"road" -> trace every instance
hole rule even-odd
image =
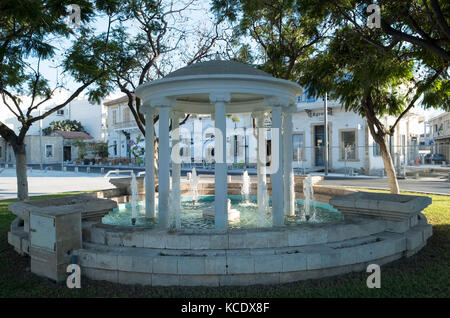
[[[83,191],[109,189],[114,187],[108,180],[98,173],[92,173],[65,171],[43,171],[34,169],[28,173],[29,191],[30,196],[66,192]],[[399,180],[400,189],[404,191],[423,192],[450,195],[450,183],[447,179],[431,178],[411,179]],[[365,177],[361,176],[355,177],[343,177],[333,173],[319,184],[325,185],[349,187],[367,188],[388,189],[387,178]],[[17,189],[15,173],[15,169],[9,168],[0,172],[0,199],[8,199],[17,197]],[[211,174],[207,175],[202,174],[201,179],[213,181],[214,175]],[[233,175],[231,180],[236,181],[241,180],[241,175]],[[251,178],[256,181],[256,176],[252,175]]]
[[[402,191],[406,191],[421,192],[441,194],[450,195],[450,182],[448,182],[447,178],[443,179],[435,178],[425,178],[413,179],[411,178],[398,180],[400,189]],[[322,185],[364,188],[389,189],[388,185],[387,178],[364,178],[360,177],[358,178],[330,177],[332,178],[327,178],[320,183]]]
[[[28,171],[28,177],[29,195],[31,196],[47,194],[51,194],[65,192],[84,191],[114,188],[115,187],[111,184],[101,174],[92,174],[55,171],[50,171],[46,172],[37,170],[33,170],[32,172]],[[15,169],[4,169],[0,174],[0,199],[8,199],[17,197],[17,187]]]

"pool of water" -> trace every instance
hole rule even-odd
[[[194,204],[191,197],[182,197],[181,208],[181,227],[184,229],[214,229],[214,219],[203,218],[203,210],[214,205],[214,196],[200,196],[198,202]],[[311,202],[315,215],[307,221],[304,212],[304,201],[300,199],[296,199],[296,215],[294,216],[285,218],[285,225],[290,226],[307,223],[322,223],[343,220],[343,215],[330,205],[315,201]],[[233,196],[231,195],[227,197],[231,200],[231,209],[236,209],[240,211],[240,220],[229,221],[229,228],[257,228],[258,216],[256,201],[256,196],[249,196],[249,202],[245,202],[242,196]],[[113,225],[131,226],[131,207],[129,203],[126,204],[119,204],[119,206],[103,218],[102,223]],[[138,213],[135,226],[140,227],[154,227],[157,223],[157,218],[154,220],[149,220],[145,218],[145,202],[143,201],[138,203],[137,209]],[[269,227],[272,225],[271,214],[271,203],[269,199],[269,213],[265,216],[264,221],[265,227]]]

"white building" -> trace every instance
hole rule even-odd
[[[380,150],[370,133],[366,119],[353,112],[346,112],[337,101],[329,100],[328,105],[329,162],[330,171],[342,172],[347,167],[366,175],[381,174],[384,168]],[[304,95],[298,98],[297,111],[293,115],[294,137],[294,167],[316,170],[323,168],[324,164],[324,103],[323,99],[306,99]],[[423,117],[410,111],[398,124],[392,137],[389,137],[389,145],[395,166],[414,164],[416,159],[419,155],[419,137],[423,132]],[[386,126],[394,124],[395,118],[386,116],[382,121]],[[347,146],[347,157],[345,150]]]
[[[342,173],[348,168],[359,174],[374,175],[381,175],[384,170],[384,166],[379,148],[371,136],[366,120],[354,112],[346,112],[337,101],[328,101],[329,159],[329,170]],[[297,109],[293,114],[293,164],[294,168],[310,171],[319,171],[324,169],[324,103],[322,99],[307,98],[305,94],[297,99]],[[137,136],[141,134],[127,105],[127,98],[123,97],[105,103],[107,120],[109,153],[111,157],[122,157],[131,158],[130,149],[130,144],[136,141]],[[208,163],[213,154],[214,138],[214,121],[209,117],[193,115],[181,127],[187,131],[181,132],[182,156],[183,163]],[[394,163],[397,168],[403,165],[414,165],[417,158],[421,159],[419,153],[419,140],[424,128],[424,117],[413,112],[409,112],[399,123],[393,136],[388,139]],[[231,131],[227,135],[227,162],[238,167],[252,166],[255,161],[255,152],[251,148],[256,142],[252,134],[245,131],[254,126],[251,114],[240,114],[227,119],[227,129]],[[392,125],[396,119],[392,117],[384,117],[383,122],[387,125]],[[268,138],[267,153],[270,154],[270,131],[268,128]],[[265,124],[266,128],[272,126],[268,115]],[[349,151],[345,158],[345,146]],[[154,131],[158,134],[157,123]],[[202,128],[199,135],[197,126]],[[234,136],[233,130],[237,131]]]
[[[109,157],[116,158],[131,158],[131,142],[136,141],[139,135],[142,135],[130,110],[127,104],[128,98],[125,94],[125,96],[112,100],[104,102],[103,104],[106,108],[105,114],[106,118],[102,121],[106,124],[106,139],[108,143]]]
[[[431,136],[433,147],[433,153],[442,155],[445,157],[445,161],[448,162],[450,161],[450,112],[446,112],[432,118],[428,122],[431,129]]]
[[[25,139],[25,143],[28,151],[27,158],[27,163],[59,163],[63,160],[72,160],[77,158],[77,150],[70,145],[70,141],[62,136],[45,136],[40,140],[40,130],[49,127],[50,123],[65,120],[77,120],[81,123],[89,135],[93,137],[92,142],[106,141],[106,128],[102,121],[102,108],[101,104],[92,104],[88,101],[83,99],[76,99],[64,107],[32,125],[28,131]],[[9,163],[15,163],[14,153],[11,146],[6,144],[6,141],[0,137],[0,162]],[[17,135],[19,133],[21,126],[16,117],[9,112],[3,112],[0,119],[5,125],[14,130]],[[56,106],[54,104],[32,112],[32,116],[38,116]]]

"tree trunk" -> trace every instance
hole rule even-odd
[[[27,170],[26,155],[26,151],[24,143],[18,144],[13,146],[16,162],[17,187],[17,194],[20,201],[28,200],[28,191]]]
[[[383,138],[383,142],[379,143],[381,152],[386,174],[387,175],[390,192],[394,194],[399,194],[400,192],[396,174],[394,165],[389,149],[386,139],[387,138]]]

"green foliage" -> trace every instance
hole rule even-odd
[[[139,164],[144,162],[142,157],[145,153],[145,148],[140,146],[142,145],[141,144],[145,139],[140,133],[136,138],[136,140],[131,148],[131,152],[134,158],[136,159]]]
[[[366,25],[368,14],[366,10],[368,5],[374,2],[361,0],[336,0],[331,2],[310,0],[306,1],[298,1],[298,10],[303,14],[314,17],[324,25],[330,25],[336,32],[329,32],[330,41],[326,41],[320,49],[329,48],[328,54],[335,52],[335,57],[339,57],[336,47],[341,44],[346,46],[349,51],[344,51],[343,59],[350,56],[356,64],[356,58],[361,57],[367,64],[368,73],[371,77],[376,76],[391,87],[395,86],[397,79],[404,78],[401,67],[407,63],[411,63],[412,67],[409,71],[415,79],[408,81],[417,87],[417,92],[424,95],[422,106],[427,108],[431,107],[449,109],[449,77],[448,68],[450,60],[450,6],[448,1],[442,0],[423,1],[419,0],[384,0],[376,2],[380,7],[381,27],[370,30]],[[327,82],[321,82],[330,89],[333,85],[334,77],[328,76]],[[380,102],[392,102],[396,97],[393,91],[390,98],[380,99]],[[325,61],[316,59],[314,63],[320,67]],[[354,48],[338,41],[349,41]],[[392,60],[387,64],[384,56]],[[381,61],[382,66],[372,65]],[[394,64],[397,58],[399,65]],[[365,55],[369,49],[369,57]],[[332,68],[331,74],[336,70]],[[370,46],[377,51],[371,50]]]
[[[403,93],[409,87],[415,85],[415,78],[413,74],[414,64],[407,59],[403,60],[398,58],[396,52],[381,52],[376,48],[368,43],[361,40],[351,27],[345,27],[338,31],[325,50],[309,60],[306,64],[298,83],[308,88],[308,95],[313,96],[323,96],[327,92],[331,91],[330,96],[341,102],[347,111],[354,111],[366,118],[367,110],[361,102],[364,98],[370,97],[374,114],[378,116],[390,115],[397,116],[404,110],[411,96]]]
[[[78,156],[80,159],[84,159],[87,155],[87,147],[85,142],[81,139],[77,139],[71,144],[74,146],[78,148]]]
[[[49,127],[44,128],[42,131],[44,135],[49,135],[53,132],[58,130],[63,131],[71,131],[86,132],[80,121],[72,120],[66,119],[68,120],[58,121],[52,121],[49,126]]]
[[[107,158],[109,155],[108,148],[108,144],[105,142],[98,142],[93,145],[94,153],[97,156],[101,158]]]
[[[92,18],[94,9],[90,1],[80,0],[63,0],[59,1],[47,0],[36,1],[14,0],[3,0],[0,6],[0,73],[1,83],[0,92],[2,89],[26,95],[33,95],[37,97],[46,97],[52,94],[47,80],[39,73],[39,69],[31,66],[28,59],[32,57],[42,60],[50,60],[57,54],[58,48],[53,45],[59,41],[51,41],[50,38],[67,38],[74,34],[74,30],[67,24],[64,18],[68,16],[67,6],[71,4],[79,4],[81,11],[81,23],[88,23]]]
[[[256,62],[261,64],[261,69],[276,77],[291,80],[296,80],[302,70],[302,65],[313,52],[314,45],[323,37],[323,30],[314,18],[301,14],[297,9],[297,2],[293,0],[276,1],[270,0],[212,0],[212,9],[216,14],[218,21],[225,19],[235,23],[233,44],[238,47],[237,60],[248,63]],[[252,49],[252,45],[246,43],[249,36],[258,47]]]

